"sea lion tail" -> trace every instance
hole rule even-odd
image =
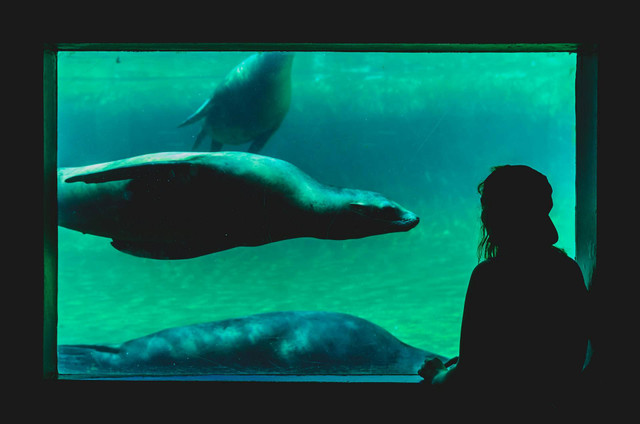
[[[178,128],[180,128],[194,123],[205,117],[208,112],[211,103],[211,99],[204,102],[196,112],[195,112],[179,125],[178,124]]]
[[[59,345],[57,349],[58,351],[58,371],[62,374],[86,374],[98,370],[99,366],[94,355],[99,352],[109,354],[118,354],[118,349],[105,346],[79,345]]]

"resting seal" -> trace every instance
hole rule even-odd
[[[107,163],[75,168],[58,169],[58,224],[66,228],[113,239],[112,245],[117,249],[136,256],[160,259],[176,259],[191,258],[240,246],[257,246],[276,241],[300,237],[342,240],[410,230],[420,222],[415,214],[375,192],[353,189],[332,187],[318,182],[290,163],[273,158],[244,152],[218,152],[214,153],[155,153]]]
[[[273,312],[226,320],[167,329],[114,346],[90,345],[58,345],[58,366],[60,374],[183,374],[253,374],[272,373],[295,374],[415,374],[425,360],[437,357],[444,361],[445,357],[404,344],[383,328],[366,320],[348,314],[323,312]]]
[[[179,127],[191,124],[201,119],[205,119],[203,126],[195,141],[193,149],[197,147],[206,136],[211,138],[211,151],[219,151],[223,144],[239,145],[253,140],[248,152],[258,153],[280,125],[289,109],[291,96],[291,70],[294,54],[282,52],[264,52],[252,55],[234,68],[216,88],[211,98],[204,103],[197,111],[183,122]]]

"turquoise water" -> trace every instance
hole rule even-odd
[[[527,164],[545,174],[553,187],[554,208],[550,214],[559,232],[558,246],[574,257],[575,158],[574,93],[576,55],[565,53],[368,53],[298,52],[293,63],[291,108],[281,126],[260,153],[287,160],[324,184],[377,191],[417,214],[422,220],[412,231],[345,241],[294,239],[257,247],[241,247],[189,260],[163,261],[133,257],[113,249],[108,240],[59,227],[58,344],[99,344],[118,343],[171,327],[272,311],[295,310],[320,310],[349,313],[374,322],[408,344],[447,356],[456,355],[466,286],[477,260],[476,249],[479,238],[479,198],[476,188],[496,164]],[[217,82],[251,52],[60,52],[58,64],[58,166],[80,166],[161,151],[189,151],[201,124],[176,128],[211,95]],[[225,150],[246,150],[247,146],[225,146]]]

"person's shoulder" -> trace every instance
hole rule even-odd
[[[485,272],[490,272],[495,269],[501,266],[500,262],[502,262],[501,258],[497,257],[492,257],[482,261],[478,263],[474,269],[474,272],[484,273]]]
[[[500,263],[500,259],[493,257],[480,262],[474,269],[472,273],[471,280],[483,279],[487,279],[498,271],[501,266]]]
[[[498,258],[490,258],[479,263],[472,272],[467,291],[467,298],[491,298],[496,296],[504,290],[504,280],[503,276],[504,272],[502,261]]]
[[[551,257],[555,264],[556,264],[567,272],[572,273],[581,273],[580,268],[576,261],[571,258],[562,250],[554,246],[553,246],[551,250]]]

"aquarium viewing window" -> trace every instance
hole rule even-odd
[[[195,379],[269,381],[421,381],[415,373],[426,354],[447,359],[457,355],[464,297],[471,272],[478,262],[477,249],[480,234],[478,185],[497,164],[527,164],[546,175],[554,190],[551,217],[559,232],[558,246],[577,259],[588,282],[595,259],[596,54],[591,47],[574,44],[528,45],[155,45],[69,44],[46,46],[44,53],[45,260],[43,353],[45,378]],[[349,196],[350,219],[326,218]],[[212,215],[229,227],[210,229]],[[126,239],[137,231],[144,233],[144,241]],[[136,201],[133,213],[121,210]],[[253,229],[233,239],[244,227]]]

